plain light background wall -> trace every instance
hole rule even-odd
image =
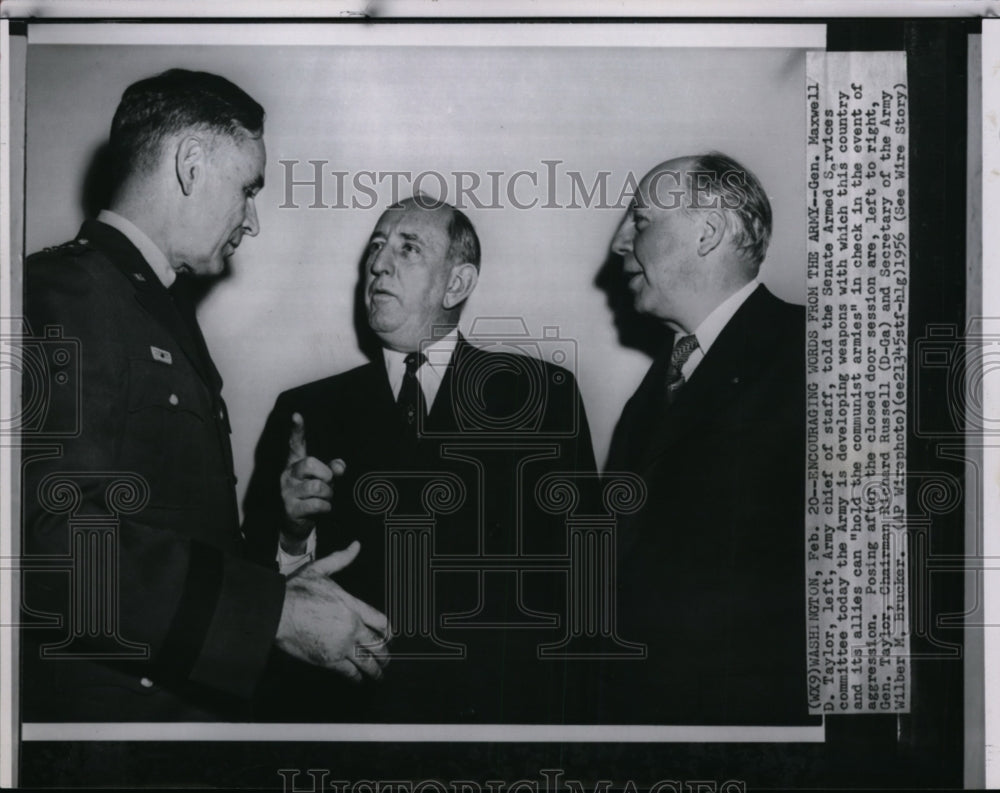
[[[294,188],[295,209],[284,208],[286,169],[279,160],[296,160],[295,179],[312,178],[311,160],[327,160],[324,171],[346,171],[346,185],[358,171],[442,172],[452,199],[456,171],[501,172],[501,209],[465,208],[483,242],[481,281],[464,314],[464,329],[477,317],[521,317],[534,337],[553,326],[577,345],[576,375],[584,398],[599,464],[603,462],[617,416],[649,365],[648,356],[620,345],[606,295],[594,282],[624,210],[597,206],[570,208],[569,171],[578,171],[589,188],[599,171],[608,171],[608,203],[615,203],[630,172],[637,179],[662,159],[714,149],[730,154],[756,173],[770,196],[775,217],[773,239],[761,277],[782,298],[803,303],[805,289],[804,54],[802,50],[351,46],[326,47],[92,46],[29,46],[27,76],[26,251],[72,239],[84,217],[83,184],[88,165],[105,139],[121,93],[131,82],[175,66],[218,72],[248,91],[266,108],[267,184],[257,201],[262,233],[245,239],[232,261],[231,274],[214,288],[199,309],[202,327],[226,385],[240,495],[251,473],[254,447],[274,399],[284,389],[364,363],[355,335],[352,312],[359,257],[391,191],[387,178],[373,209],[311,208],[313,188]],[[535,209],[517,210],[506,201],[506,181],[521,169],[539,174],[537,190],[523,176],[518,183],[518,200],[540,199]],[[559,160],[556,208],[541,208],[547,197],[545,160]],[[336,202],[336,181],[329,175],[324,182],[324,203]],[[430,177],[422,185],[429,194],[440,188]],[[483,186],[476,194],[488,203],[491,192]]]

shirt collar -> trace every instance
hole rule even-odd
[[[739,309],[760,284],[759,280],[754,278],[716,307],[701,323],[694,331],[701,353],[706,354],[714,342]]]
[[[446,335],[430,344],[422,344],[420,350],[427,358],[426,364],[417,369],[417,377],[422,389],[428,410],[431,408],[438,392],[459,340],[458,330],[455,326]],[[389,382],[394,398],[398,398],[405,372],[405,360],[407,353],[383,347],[383,356]]]
[[[156,244],[140,229],[128,219],[108,209],[104,209],[97,215],[97,220],[116,229],[125,236],[138,250],[165,288],[169,288],[174,282],[177,276],[176,272],[170,265],[166,256]]]

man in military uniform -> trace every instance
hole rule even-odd
[[[242,557],[227,411],[221,395],[222,385],[189,302],[178,287],[186,278],[219,276],[244,237],[259,233],[254,199],[264,182],[263,108],[237,86],[217,75],[175,69],[131,85],[122,96],[110,133],[114,188],[109,208],[84,224],[75,242],[31,256],[25,267],[25,307],[30,328],[41,334],[48,328],[80,343],[80,401],[53,388],[45,423],[52,428],[77,422],[79,433],[63,441],[59,455],[24,455],[24,557],[72,560],[72,571],[25,572],[24,606],[28,615],[58,615],[59,627],[25,629],[23,635],[23,716],[26,721],[188,720],[230,718],[243,713],[272,647],[350,678],[380,677],[385,616],[343,591],[329,576],[352,561],[358,545],[320,559],[289,580]],[[94,527],[112,525],[111,542]]]

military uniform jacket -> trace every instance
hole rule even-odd
[[[386,612],[388,585],[403,580],[388,567],[388,524],[425,513],[432,522],[430,552],[435,567],[428,621],[442,642],[464,646],[464,657],[404,661],[397,656],[407,646],[401,637],[390,645],[391,660],[381,684],[352,687],[304,668],[278,670],[272,679],[278,682],[261,715],[282,720],[462,722],[545,721],[562,716],[565,695],[564,664],[537,659],[538,644],[558,641],[566,630],[566,572],[522,568],[483,572],[490,558],[566,554],[567,532],[564,518],[540,508],[535,486],[547,475],[558,472],[595,478],[595,465],[587,420],[572,373],[533,357],[479,349],[460,337],[415,449],[402,443],[403,426],[381,356],[367,365],[281,393],[258,443],[255,470],[246,494],[244,532],[256,558],[273,564],[284,514],[278,479],[287,459],[292,412],[304,417],[308,454],[328,463],[339,456],[347,463],[344,477],[334,480],[333,511],[317,524],[317,554],[322,556],[360,539],[362,549],[354,563],[334,577],[351,594]],[[456,485],[452,506],[429,498],[424,487],[439,474]],[[384,491],[370,487],[373,475],[392,483],[398,495],[395,505],[380,513],[372,507]],[[461,628],[445,619],[478,609],[480,624],[492,620],[493,627]],[[558,621],[526,618],[529,611],[551,615]],[[403,607],[418,608],[410,597]],[[469,560],[461,570],[455,558]]]
[[[25,267],[25,313],[43,351],[59,343],[78,359],[78,380],[46,382],[44,418],[24,437],[23,518],[26,567],[44,558],[57,570],[25,572],[24,604],[27,624],[56,627],[26,627],[22,634],[25,720],[184,720],[226,718],[241,714],[258,680],[276,632],[285,592],[281,576],[242,557],[227,413],[221,397],[221,383],[190,308],[174,300],[127,237],[103,223],[86,222],[75,242],[31,256]],[[112,530],[97,541],[102,525]]]

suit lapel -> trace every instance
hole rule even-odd
[[[656,356],[635,392],[625,405],[613,434],[605,471],[639,471],[654,430],[651,426],[664,419],[662,399],[664,390],[662,384],[665,379],[674,337],[671,332],[664,343],[664,347]]]
[[[458,429],[453,392],[457,378],[456,370],[468,364],[476,355],[481,354],[476,348],[465,340],[463,336],[459,335],[454,351],[441,383],[433,404],[427,418],[427,428],[436,433],[447,433],[454,432]]]
[[[360,387],[348,395],[352,401],[346,410],[341,411],[354,424],[363,424],[373,443],[392,450],[397,462],[405,462],[405,455],[401,454],[400,439],[405,429],[389,380],[384,360],[380,354],[366,365]],[[452,396],[454,377],[453,371],[459,358],[474,348],[460,339],[424,424],[426,429],[436,434],[449,432],[456,427]]]
[[[120,270],[134,287],[136,300],[149,315],[169,332],[206,384],[217,392],[221,389],[221,378],[210,356],[192,310],[189,317],[185,318],[167,290],[139,252],[125,236],[115,229],[97,221],[87,221],[83,225],[78,236],[86,239],[91,246],[105,253],[110,261]]]
[[[380,352],[376,359],[369,364],[365,371],[365,384],[354,396],[358,401],[355,410],[348,413],[352,422],[362,417],[362,426],[373,455],[383,467],[390,469],[412,464],[414,449],[401,441],[405,431],[404,420],[390,385],[384,359]]]
[[[685,438],[698,433],[703,423],[724,411],[731,401],[739,398],[742,389],[752,378],[766,355],[767,325],[772,306],[777,300],[761,285],[753,292],[723,329],[689,380],[679,391],[673,404],[661,411],[662,419],[652,431],[652,437],[642,458],[641,469],[666,454],[670,454]]]
[[[395,397],[393,396],[384,361],[379,354],[378,358],[370,362],[364,370],[364,384],[350,397],[357,401],[352,410],[344,411],[351,422],[360,417],[369,417],[365,423],[375,428],[380,440],[384,440],[393,448],[397,447],[402,425]]]

